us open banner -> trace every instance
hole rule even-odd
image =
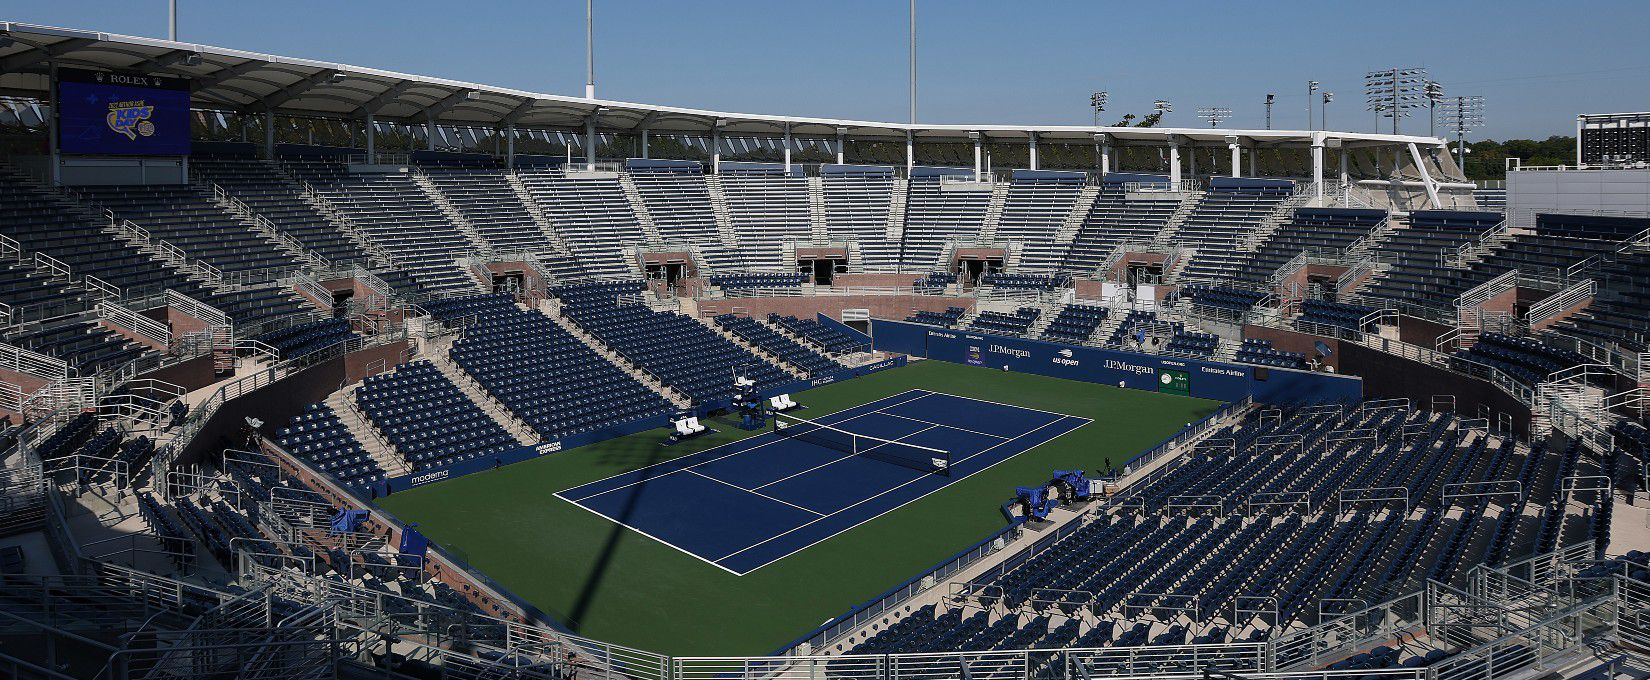
[[[1136,353],[1009,337],[874,318],[871,331],[876,349],[962,364],[1038,374],[1068,379],[1231,402],[1253,395],[1257,401],[1275,403],[1360,400],[1363,382],[1355,377]]]
[[[134,75],[60,68],[58,84],[60,150],[64,153],[95,155],[187,155],[190,151],[190,84],[187,79],[167,76]]]

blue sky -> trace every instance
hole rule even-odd
[[[1573,133],[1575,113],[1650,110],[1650,54],[1642,46],[1650,27],[1650,3],[1643,0],[1487,0],[1354,2],[1335,0],[1129,2],[918,0],[919,121],[939,123],[1083,124],[1092,122],[1088,93],[1103,88],[1112,94],[1107,118],[1146,112],[1157,97],[1174,102],[1169,124],[1197,125],[1197,106],[1225,106],[1235,111],[1227,127],[1262,127],[1264,94],[1275,91],[1274,126],[1298,128],[1306,123],[1306,81],[1316,79],[1337,96],[1327,112],[1330,128],[1371,131],[1376,120],[1363,108],[1362,74],[1393,66],[1424,66],[1450,93],[1485,96],[1487,126],[1472,138],[1540,137]],[[597,90],[602,98],[748,112],[902,121],[907,118],[907,3],[903,0],[596,0]],[[582,94],[584,75],[584,1],[283,0],[276,2],[181,0],[180,38],[189,41],[563,94]],[[0,10],[0,19],[165,37],[166,0],[22,0]],[[1426,132],[1425,111],[1403,123],[1405,132]]]

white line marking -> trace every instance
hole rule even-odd
[[[825,514],[787,501],[764,494],[754,490],[745,488],[717,478],[703,474],[693,470],[687,470],[690,474],[725,485],[738,490],[748,493],[804,511],[823,518]]]
[[[787,439],[773,436],[769,441],[764,442],[654,476],[649,476],[634,482],[571,500],[577,503],[595,497],[641,484],[702,465],[707,464],[752,451]],[[566,490],[571,490],[600,483],[612,479],[660,466],[679,462],[684,459],[705,454],[726,447],[730,447],[757,439],[764,435],[756,435],[671,460],[663,461],[645,467],[633,469],[580,485]],[[889,399],[915,392],[924,392],[921,395],[871,411],[854,415],[835,422],[822,424],[834,425],[861,417],[881,412],[881,408],[890,408],[917,400],[934,394],[923,390],[910,390],[882,399]],[[867,404],[826,415],[813,422],[822,422],[824,418],[850,411],[871,404]]]
[[[930,476],[922,473],[920,477],[910,480],[844,507],[827,515],[821,517],[804,524],[768,538],[737,551],[716,559],[714,561],[718,562],[740,554],[754,548],[807,527],[822,520],[836,515],[849,509],[853,508],[907,486]],[[1089,419],[1070,416],[1062,416],[1061,418],[1050,421],[1030,431],[1017,436],[994,445],[974,454],[968,456],[957,462],[966,462],[966,461],[1005,445],[1017,439],[1036,432],[1049,426],[1073,418],[1089,421]],[[883,516],[900,508],[935,492],[948,487],[952,484],[984,471],[1018,455],[1006,457],[982,469],[948,482],[940,487],[932,491],[893,508],[878,514],[874,517],[865,519],[865,521]],[[847,531],[859,525],[859,523],[820,539],[822,541]],[[765,566],[797,552],[793,552],[770,561],[760,566]],[[799,551],[818,543],[819,541],[799,549]],[[1044,442],[1040,442],[1039,445],[1052,440],[1053,438]],[[1024,453],[1024,449],[1018,453]]]
[[[739,572],[714,562],[640,529],[636,528],[587,506],[562,496],[560,492],[555,492],[555,497],[593,514],[607,521],[634,532],[684,554],[716,567],[735,576],[744,576],[750,572]]]
[[[966,428],[942,424],[917,418],[905,416],[897,414],[884,412],[883,414],[891,417],[903,419],[926,424],[937,427],[942,427],[978,435],[989,437],[996,439],[1009,439],[1010,437],[996,434],[978,431]]]
[[[859,454],[850,453],[846,455],[825,463],[767,483],[756,488],[761,489],[790,479],[805,474],[809,473],[845,460],[858,456]],[[888,440],[888,443],[896,442],[940,427],[939,425],[931,425],[930,427],[917,431],[896,439]],[[874,449],[886,444],[880,444],[870,448]]]

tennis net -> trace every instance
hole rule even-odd
[[[836,450],[943,476],[949,476],[952,459],[950,451],[855,433],[832,426],[783,414],[773,414],[773,431],[781,437],[798,440]]]

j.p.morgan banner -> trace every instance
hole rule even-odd
[[[1357,399],[1361,396],[1361,381],[1350,377],[1163,356],[1008,337],[894,321],[872,320],[875,349],[951,362],[1180,395],[1234,402],[1252,394],[1262,402],[1286,402]]]

